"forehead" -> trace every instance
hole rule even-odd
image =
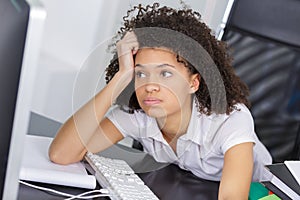
[[[177,55],[171,51],[167,49],[161,48],[141,48],[143,49],[139,49],[136,55],[135,60],[135,64],[160,64],[164,63],[173,64],[179,65],[177,64],[182,64],[177,61]]]

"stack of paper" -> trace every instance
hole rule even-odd
[[[298,183],[298,184],[300,188],[300,161],[285,161],[284,163],[287,167],[291,173]]]
[[[50,161],[48,155],[48,149],[52,139],[47,137],[27,135],[26,138],[22,164],[20,173],[19,178],[22,180],[32,181],[46,183],[83,188],[94,189],[96,186],[96,178],[92,175],[88,175],[83,163],[80,162],[68,165],[62,165],[56,164]]]
[[[271,182],[276,188],[280,190],[279,192],[280,192],[292,199],[300,199],[300,161],[285,161],[284,163],[280,163],[269,165],[265,167],[270,170],[270,171],[273,175],[273,177],[271,180]],[[277,193],[277,190],[272,192]],[[271,188],[268,189],[272,190]]]

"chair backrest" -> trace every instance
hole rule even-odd
[[[234,59],[233,65],[237,73],[241,78],[250,88],[250,101],[252,105],[251,110],[254,118],[256,131],[257,135],[269,150],[272,155],[275,162],[281,162],[288,159],[292,159],[293,152],[297,135],[298,124],[300,121],[300,28],[299,24],[300,18],[300,0],[236,0],[234,1],[229,1],[230,7],[227,11],[227,15],[223,20],[223,29],[219,38],[227,42],[231,49],[231,53]]]
[[[300,160],[300,121],[299,123],[298,130],[296,140],[292,154],[292,158],[295,159]]]

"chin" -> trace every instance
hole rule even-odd
[[[156,118],[163,118],[167,116],[166,110],[160,107],[150,107],[152,108],[144,109],[143,109],[146,114],[151,117]]]

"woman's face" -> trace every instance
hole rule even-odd
[[[192,75],[184,64],[177,61],[176,55],[170,51],[164,49],[152,48],[143,48],[138,51],[135,60],[135,89],[138,102],[141,108],[150,116],[157,118],[165,117],[176,114],[181,114],[181,110],[185,108],[191,108],[191,95],[198,89],[199,83],[199,78],[197,74]]]

